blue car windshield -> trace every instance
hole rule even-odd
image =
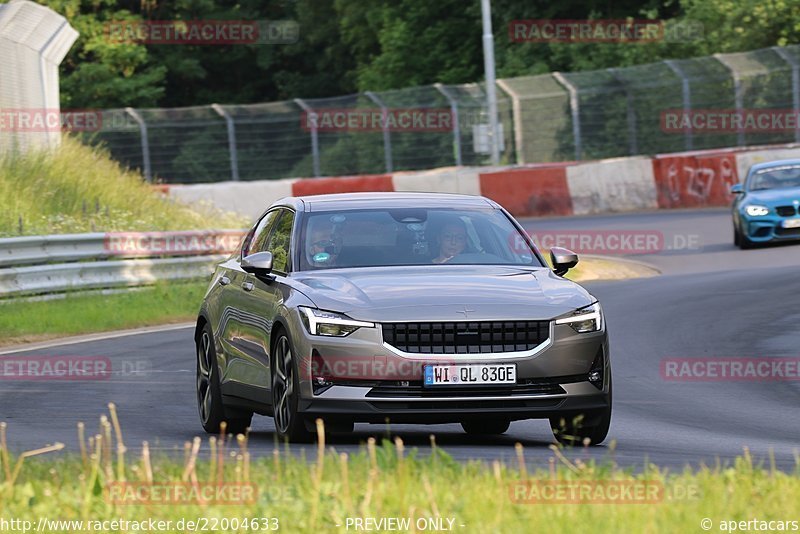
[[[298,250],[300,270],[314,270],[335,268],[451,264],[485,264],[542,267],[529,238],[519,231],[502,211],[490,208],[446,209],[418,208],[348,210],[310,213],[303,218]]]
[[[749,190],[754,191],[776,189],[793,188],[800,187],[800,165],[784,165],[782,166],[770,167],[757,171],[750,177],[749,184]]]

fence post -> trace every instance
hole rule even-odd
[[[393,169],[391,142],[390,133],[388,122],[388,109],[379,97],[374,93],[370,91],[366,91],[365,94],[371,101],[381,108],[383,125],[382,125],[386,172],[391,173]]]
[[[771,48],[786,62],[791,66],[792,80],[792,88],[793,110],[796,114],[800,113],[800,63],[786,52],[786,50],[776,46]],[[795,142],[800,143],[800,124],[798,124],[795,129]]]
[[[315,177],[320,177],[320,160],[318,136],[318,125],[317,121],[318,117],[312,108],[300,98],[297,98],[293,101],[307,113],[307,124],[310,124],[312,152],[313,172]]]
[[[689,117],[691,112],[691,90],[688,78],[678,64],[673,60],[665,60],[664,63],[681,79],[682,87],[682,100],[684,113]],[[687,151],[691,151],[693,148],[693,140],[691,128],[688,128],[685,133],[685,147]]]
[[[629,145],[630,155],[633,156],[638,154],[638,148],[637,131],[635,110],[633,104],[633,96],[628,86],[618,73],[618,69],[614,68],[609,68],[608,71],[611,75],[620,85],[626,96],[626,112],[629,136]]]
[[[524,135],[519,94],[512,89],[504,79],[497,79],[496,84],[512,99],[512,109],[514,132],[514,136],[516,148],[516,164],[525,164],[525,159],[523,147]]]
[[[556,81],[564,87],[568,91],[572,118],[573,133],[575,148],[575,157],[578,162],[582,159],[582,144],[578,93],[577,88],[571,83],[559,72],[555,70],[552,74]]]
[[[729,63],[723,55],[717,53],[712,56],[730,71],[734,84],[734,91],[735,107],[737,112],[741,117],[743,109],[743,101],[741,81],[739,74],[735,69],[733,65]],[[743,126],[740,121],[740,126],[737,133],[737,146],[745,146],[745,136]]]
[[[212,109],[226,121],[231,170],[231,177],[233,181],[239,181],[239,175],[237,149],[236,141],[235,126],[233,118],[230,115],[223,107],[216,103],[211,105]]]
[[[139,127],[141,140],[143,163],[143,172],[146,182],[152,182],[152,174],[148,135],[148,129],[146,123],[139,113],[133,107],[128,107],[124,109],[137,123]]]
[[[448,100],[453,118],[453,134],[454,156],[456,166],[462,166],[461,140],[459,118],[457,101],[447,89],[440,83],[435,83],[434,87]]]

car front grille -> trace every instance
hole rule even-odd
[[[494,321],[490,322],[427,322],[405,323],[382,323],[383,341],[403,352],[421,354],[475,354],[505,352],[518,352],[531,350],[547,340],[549,336],[549,321]]]
[[[786,217],[790,217],[796,215],[797,211],[794,206],[779,206],[775,208],[779,216]]]

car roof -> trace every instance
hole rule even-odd
[[[419,192],[359,192],[357,193],[347,193],[312,195],[296,197],[285,197],[273,203],[273,207],[278,205],[289,206],[298,211],[312,212],[317,211],[342,210],[373,208],[406,208],[421,207],[434,208],[438,207],[459,208],[468,208],[489,207],[499,209],[500,207],[497,203],[485,197],[474,195]]]
[[[776,160],[765,162],[759,163],[752,165],[750,169],[750,173],[756,172],[767,168],[783,166],[792,165],[800,165],[800,159],[785,159],[783,160]]]

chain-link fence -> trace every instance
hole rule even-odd
[[[82,134],[91,142],[105,144],[116,159],[130,167],[140,169],[147,178],[170,183],[210,182],[224,180],[254,180],[292,177],[370,174],[458,165],[479,165],[489,159],[488,122],[484,84],[438,85],[320,99],[307,99],[251,105],[225,105],[164,109],[130,109],[104,111],[99,131]],[[498,108],[504,133],[513,131],[511,100],[501,93]],[[513,142],[502,138],[505,163],[514,163]]]
[[[111,110],[104,113],[103,127],[90,138],[104,143],[118,160],[142,171],[148,178],[177,183],[369,174],[447,166],[488,164],[490,157],[485,84],[438,85],[320,99],[310,99],[251,105],[221,105],[169,109]],[[800,45],[681,60],[670,60],[632,67],[569,73],[555,73],[498,80],[498,105],[501,133],[501,163],[508,164],[593,159],[714,148],[800,141],[800,128],[795,127],[737,128],[665,128],[664,113],[670,112],[687,114],[765,110],[800,113]]]

